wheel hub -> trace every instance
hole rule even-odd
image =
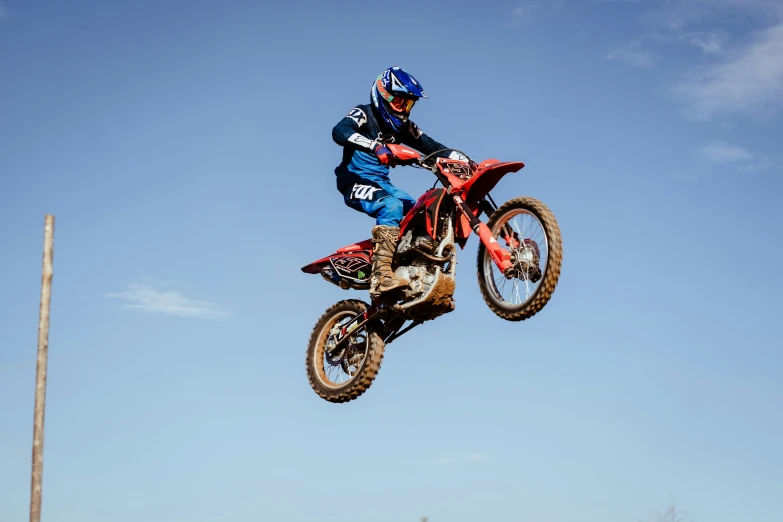
[[[536,282],[541,278],[542,274],[539,264],[540,260],[540,252],[536,242],[527,237],[519,246],[511,249],[510,254],[510,260],[513,265],[504,271],[504,275],[508,279],[516,278]]]
[[[348,344],[343,345],[342,349],[335,353],[331,353],[337,343],[336,338],[341,331],[340,325],[335,325],[330,331],[326,342],[325,358],[330,365],[336,366],[340,364],[345,355]]]
[[[342,330],[340,326],[335,326],[330,332],[329,336],[326,342],[325,358],[327,363],[333,366],[340,366],[347,374],[352,375],[356,372],[350,372],[350,365],[358,366],[360,364],[364,354],[357,345],[356,340],[357,334],[351,335],[343,345],[341,349],[334,353],[331,352],[337,344],[336,338]]]

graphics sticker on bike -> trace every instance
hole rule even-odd
[[[332,258],[331,263],[334,268],[340,276],[358,281],[362,281],[368,278],[371,272],[371,264],[368,259],[362,256],[351,255]]]
[[[470,173],[469,167],[467,164],[460,162],[447,162],[449,163],[444,163],[444,167],[448,169],[447,171],[454,175],[459,177],[466,176]]]

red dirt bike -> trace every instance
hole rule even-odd
[[[486,304],[497,316],[510,321],[520,321],[531,317],[542,309],[552,296],[560,274],[562,259],[561,233],[553,213],[539,200],[529,197],[516,197],[498,207],[489,194],[503,176],[525,167],[522,162],[501,162],[492,158],[481,163],[433,157],[437,152],[424,157],[417,151],[401,145],[387,144],[400,165],[410,165],[430,170],[444,187],[430,189],[419,198],[400,224],[400,239],[392,266],[396,275],[410,281],[409,286],[372,300],[370,304],[354,299],[342,300],[331,306],[318,320],[310,336],[306,359],[306,371],[311,388],[323,399],[336,403],[347,402],[357,398],[369,388],[379,371],[386,346],[417,325],[454,310],[454,299],[457,245],[463,249],[472,231],[480,238],[477,259],[478,284]],[[344,289],[369,290],[373,251],[372,241],[368,239],[345,247],[302,268],[305,273],[322,275],[324,279]],[[482,212],[489,218],[486,224],[479,219]]]

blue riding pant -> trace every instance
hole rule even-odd
[[[402,219],[416,202],[408,193],[382,180],[362,178],[357,176],[343,191],[344,201],[347,206],[376,218],[376,225],[399,226]]]

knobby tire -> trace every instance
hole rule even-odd
[[[548,240],[548,250],[547,263],[542,280],[527,305],[517,310],[510,310],[500,305],[495,299],[487,285],[484,270],[484,256],[489,255],[483,243],[479,243],[477,255],[477,273],[479,286],[482,296],[491,311],[501,318],[510,321],[520,321],[530,318],[541,310],[551,298],[559,278],[562,262],[562,239],[560,230],[554,215],[549,208],[540,201],[531,197],[518,197],[507,201],[494,211],[487,225],[492,231],[497,223],[503,220],[506,214],[515,210],[526,210],[535,215],[541,223]]]
[[[325,374],[324,361],[325,344],[330,330],[336,322],[335,318],[347,312],[356,315],[363,313],[369,306],[364,302],[360,300],[349,299],[340,301],[328,308],[317,322],[310,335],[306,359],[306,369],[309,382],[314,391],[322,398],[332,403],[344,403],[355,399],[367,391],[373,382],[380,368],[384,353],[385,344],[379,334],[369,324],[365,327],[368,340],[367,352],[364,360],[356,375],[343,385],[327,384],[319,376],[319,369]]]

